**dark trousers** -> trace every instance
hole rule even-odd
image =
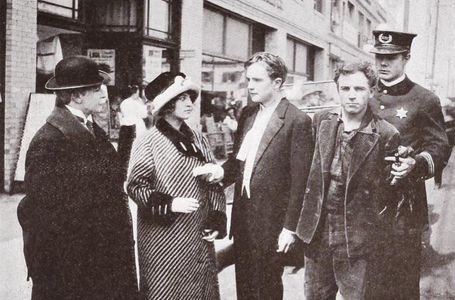
[[[283,299],[283,288],[282,281],[283,267],[281,254],[272,252],[268,253],[257,253],[260,251],[255,251],[254,246],[247,240],[245,240],[241,237],[234,237],[235,265],[237,300],[279,300]]]
[[[385,272],[387,274],[388,282],[386,284],[392,294],[391,294],[389,299],[401,300],[402,298],[407,300],[420,299],[420,285],[419,287],[421,264],[421,253],[422,249],[421,242],[421,233],[403,234],[395,234],[393,245],[393,250],[390,254],[387,262],[385,266],[388,268]]]
[[[236,230],[234,236],[234,243],[235,265],[237,297],[238,300],[279,300],[283,299],[283,293],[282,276],[284,268],[282,254],[276,252],[277,247],[278,233],[274,234],[264,230],[265,224],[262,224],[257,217],[258,211],[255,203],[251,200],[246,198],[241,198],[241,212],[236,219]]]
[[[338,291],[346,299],[354,300],[359,299],[365,299],[369,267],[368,261],[364,258],[350,259],[336,259],[328,249],[321,249],[320,253],[312,257],[305,256],[305,295],[307,300],[323,300],[336,299],[336,295]]]

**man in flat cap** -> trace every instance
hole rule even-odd
[[[126,197],[123,191],[123,178],[118,155],[108,139],[106,133],[92,120],[92,114],[100,111],[107,98],[101,86],[108,74],[98,70],[96,62],[81,56],[74,56],[63,59],[57,64],[54,77],[46,83],[46,88],[56,93],[56,106],[44,125],[39,130],[32,140],[26,158],[25,188],[27,194],[18,207],[18,217],[23,229],[24,241],[24,252],[29,274],[33,281],[32,299],[136,299],[137,291],[131,218]]]
[[[401,157],[388,157],[387,160],[393,161],[392,172],[396,179],[396,190],[401,198],[398,208],[394,233],[395,237],[395,243],[393,253],[388,265],[391,268],[386,276],[391,280],[394,294],[390,299],[419,299],[419,287],[421,256],[421,238],[422,232],[428,225],[428,216],[425,186],[425,180],[432,177],[444,168],[450,156],[450,149],[444,127],[443,116],[439,99],[435,94],[410,80],[405,73],[405,67],[410,58],[410,52],[411,44],[415,34],[386,30],[374,30],[375,45],[371,52],[375,54],[376,64],[379,75],[376,93],[371,105],[373,111],[396,127],[400,133],[402,147],[396,153]]]

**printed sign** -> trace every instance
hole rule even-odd
[[[111,49],[88,49],[87,52],[87,56],[93,60],[98,64],[100,70],[104,71],[110,75],[111,79],[108,84],[108,85],[112,86],[115,85],[115,50]]]

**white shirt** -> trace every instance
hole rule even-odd
[[[268,124],[273,114],[281,100],[280,98],[276,102],[266,106],[260,105],[260,108],[257,114],[251,129],[247,132],[236,157],[238,160],[245,161],[243,176],[242,189],[242,194],[244,189],[247,194],[247,197],[250,198],[250,185],[251,177],[257,152],[260,143],[263,135]]]
[[[121,102],[120,106],[120,110],[122,115],[122,117],[120,121],[121,125],[125,125],[129,126],[132,125],[136,125],[136,137],[137,137],[144,133],[146,130],[145,124],[143,120],[145,118],[147,118],[148,114],[146,105],[141,98],[134,98],[130,97]]]
[[[68,105],[65,105],[68,110],[74,115],[83,119],[83,123],[87,129],[88,129],[86,124],[88,120],[89,121],[93,123],[93,120],[92,115],[89,115],[87,118],[85,115],[81,110],[75,108]]]
[[[404,75],[403,73],[401,76],[394,80],[390,82],[385,81],[381,79],[380,80],[383,85],[389,87],[393,86],[403,81],[406,77],[405,73]]]

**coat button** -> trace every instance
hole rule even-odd
[[[385,109],[385,106],[384,105],[380,105],[380,109],[383,110]]]
[[[389,92],[387,90],[383,90],[383,93],[386,94]]]

